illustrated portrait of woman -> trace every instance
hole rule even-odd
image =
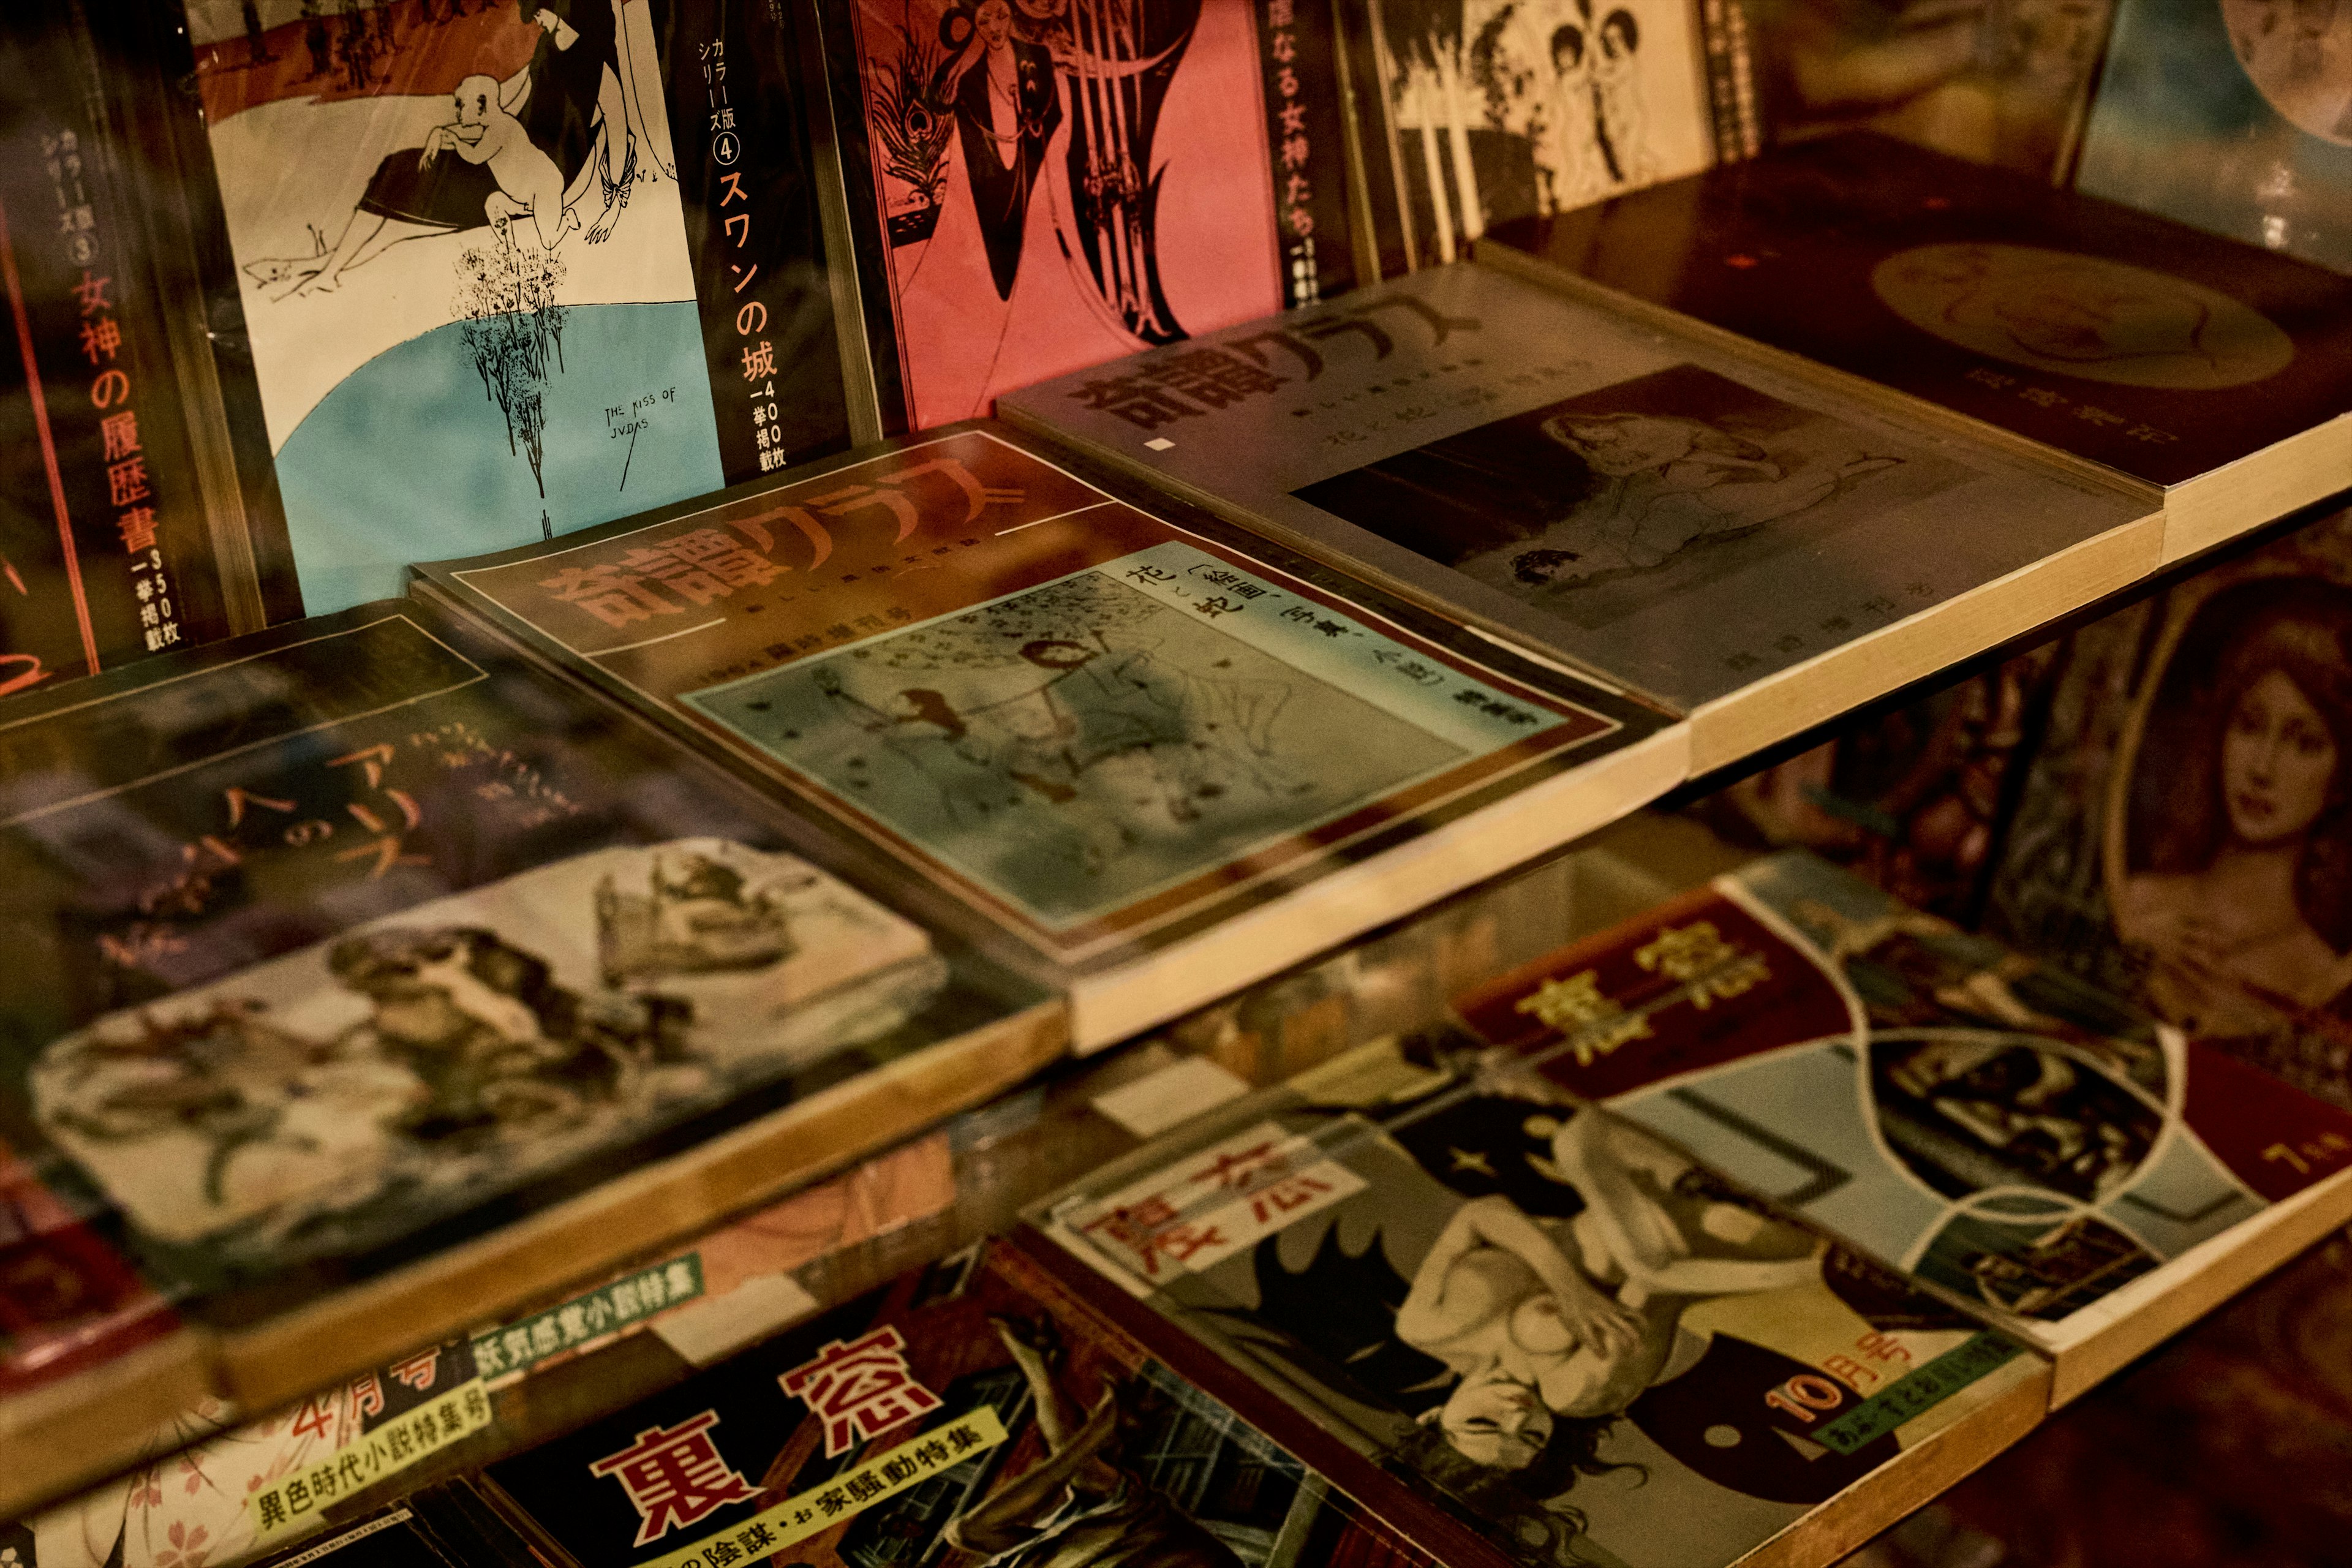
[[[2117,777],[2108,821],[2108,884],[2116,935],[2147,961],[2147,1000],[2184,1028],[2226,1037],[2273,1030],[2280,1016],[2327,1008],[2352,981],[2352,793],[2347,789],[2352,746],[2352,589],[2314,578],[2251,580],[2215,594],[2189,616],[2150,680]]]
[[[941,19],[942,41],[962,46],[943,67],[932,100],[951,104],[966,171],[982,233],[991,275],[1000,300],[1009,299],[1021,258],[1029,207],[1047,148],[1064,116],[1054,61],[1046,46],[1015,36],[1011,0],[982,0],[974,12],[952,7]]]

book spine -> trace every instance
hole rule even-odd
[[[95,57],[88,68],[122,175],[117,216],[143,288],[138,304],[149,310],[168,361],[200,533],[191,527],[191,552],[183,584],[201,612],[210,608],[199,641],[299,617],[302,608],[216,176],[191,42],[171,9],[100,5],[68,0]],[[217,604],[200,602],[207,576]]]
[[[631,157],[654,160],[657,175],[677,179],[724,483],[736,484],[841,451],[871,434],[870,395],[860,407],[858,378],[820,346],[835,342],[835,313],[843,306],[828,287],[836,248],[824,212],[827,184],[813,168],[818,146],[804,99],[823,96],[822,79],[804,69],[806,17],[785,9],[688,0],[670,17],[671,43],[664,61],[674,170],[661,169],[662,148],[634,146]],[[630,408],[604,410],[608,437],[634,440],[632,427],[649,413],[650,395]]]
[[[0,695],[162,651],[218,631],[198,497],[188,469],[169,357],[125,211],[125,161],[106,132],[96,58],[70,6],[48,4],[19,23],[10,67],[8,155],[0,161],[0,267],[12,371],[10,491],[23,523],[10,530],[0,600],[7,629]]]
[[[859,443],[908,433],[913,418],[912,396],[891,287],[889,255],[902,227],[910,233],[938,223],[941,201],[885,218],[874,164],[875,127],[868,116],[885,113],[866,68],[865,25],[858,0],[803,0],[814,8],[813,47],[807,59],[808,103],[841,348],[857,398],[866,402]],[[900,117],[939,113],[938,106],[929,102],[929,82],[909,79],[894,84],[897,96],[880,95]]]
[[[1748,20],[1740,0],[1699,0],[1699,25],[1711,126],[1717,163],[1737,162],[1756,156],[1762,145]]]
[[[1273,195],[1273,222],[1280,294],[1285,308],[1298,308],[1343,292],[1360,282],[1351,235],[1348,146],[1345,132],[1334,0],[1254,0],[1265,92],[1265,140]]]

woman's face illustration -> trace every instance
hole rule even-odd
[[[1623,478],[1646,470],[1662,468],[1690,455],[1695,439],[1691,426],[1679,419],[1638,416],[1590,420],[1561,418],[1546,423],[1545,431],[1553,439],[1579,453],[1594,471],[1612,478]]]
[[[2273,668],[2248,686],[2231,714],[2223,738],[2221,765],[2223,801],[2232,834],[2242,843],[2259,847],[2305,832],[2328,804],[2338,762],[2338,745],[2323,716],[2286,673]]]
[[[988,48],[994,49],[1003,47],[1010,37],[1012,26],[1012,11],[1007,0],[983,0],[975,16],[975,26]]]
[[[1453,1447],[1471,1460],[1502,1469],[1519,1470],[1535,1461],[1552,1434],[1553,1419],[1533,1389],[1490,1366],[1467,1375],[1454,1390],[1438,1415],[1438,1424]]]

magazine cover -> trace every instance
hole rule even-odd
[[[1993,882],[1986,929],[2106,989],[2129,996],[2201,1040],[2341,1104],[2351,1105],[2352,891],[2346,882],[2344,757],[2352,753],[2352,730],[2342,705],[2352,688],[2352,513],[2326,515],[2075,632],[2067,639],[2051,719]]]
[[[557,544],[419,569],[425,583],[527,632],[634,701],[663,711],[803,793],[1069,963],[1147,938],[1174,937],[1362,858],[1413,830],[1649,735],[1658,723],[1633,704],[1510,658],[1267,546],[1164,506],[1155,516],[1020,445],[999,426],[954,428],[829,467],[822,477]]]
[[[1440,1029],[1370,1045],[1146,1149],[1055,1198],[1039,1218],[1060,1245],[1357,1453],[1442,1503],[1521,1563],[1688,1568],[1740,1561],[1841,1496],[1843,1519],[1811,1538],[1824,1558],[1840,1533],[1908,1511],[1907,1462],[1965,1447],[1956,1476],[2038,1418],[2046,1369],[2021,1347],[1734,1190],[1630,1124],[1577,1105],[1523,1061]]]
[[[262,634],[58,700],[30,699],[0,731],[0,866],[14,894],[3,917],[17,958],[0,983],[7,1052],[0,1110],[13,1146],[62,1161],[107,1206],[94,1220],[152,1278],[197,1296],[184,1310],[236,1328],[584,1190],[622,1169],[1003,1016],[1021,994],[791,849],[795,826],[597,702],[426,609],[394,604]],[[527,1294],[550,1263],[516,1260],[502,1288]],[[405,1317],[359,1337],[436,1331]],[[576,1275],[585,1251],[553,1261]]]
[[[1516,217],[1559,213],[1706,167],[1718,153],[1708,55],[1727,44],[1707,37],[1693,0],[1363,0],[1347,12],[1370,36],[1373,79],[1355,83],[1370,202],[1402,216],[1402,268],[1431,266],[1461,258],[1489,225]]]
[[[1303,1568],[1322,1563],[1406,1568],[1432,1563],[1254,1425],[1173,1373],[1144,1345],[1090,1311],[1017,1249],[996,1242],[917,1271],[611,1417],[487,1468],[481,1485],[562,1561],[583,1568],[640,1568],[773,1558],[817,1568],[868,1568],[892,1563],[1077,1568],[1134,1562],[1184,1568]]]
[[[822,0],[853,231],[858,237],[866,330],[886,429],[893,433],[988,415],[1003,391],[1344,290],[1354,279],[1330,0]]]
[[[2352,268],[2352,20],[2337,5],[2273,0],[2121,0],[2110,50],[2091,114],[2077,179],[2080,189],[2213,232],[2345,270]]]
[[[305,609],[315,615],[398,592],[405,562],[544,538],[709,490],[847,446],[849,428],[810,163],[801,35],[791,10],[693,0],[550,0],[516,6],[440,0],[187,0],[203,115]]]
[[[2352,280],[2270,250],[2213,238],[2158,217],[1867,132],[1814,139],[1670,185],[1618,199],[1591,224],[1520,224],[1496,240],[1549,267],[1862,376],[2155,485],[2176,486],[2335,420],[2352,401]],[[2323,494],[2338,478],[2333,469],[2301,482]]]
[[[468,1346],[462,1341],[422,1350],[309,1396],[264,1418],[239,1421],[226,1404],[212,1398],[166,1422],[151,1451],[123,1473],[63,1502],[26,1515],[21,1524],[34,1550],[17,1560],[26,1568],[185,1568],[190,1560],[211,1568],[232,1568],[344,1524],[395,1486],[411,1490],[420,1464],[492,1425],[491,1403]]]
[[[1675,339],[1483,264],[1429,269],[1291,317],[1220,333],[1186,355],[1161,352],[1025,390],[1005,401],[1008,417],[1073,443],[1261,531],[1690,712],[2077,546],[2104,562],[2138,551],[2131,577],[2153,564],[2152,544],[2128,526],[2147,515],[2147,503],[1960,440],[1691,339]]]
[[[2066,1391],[2083,1384],[2064,1354],[2116,1323],[2142,1349],[2209,1300],[2157,1322],[2147,1310],[2231,1249],[2264,1246],[2265,1215],[2333,1213],[2352,1201],[2352,1116],[2242,1064],[2068,975],[1914,910],[1813,856],[1794,850],[1763,859],[1601,935],[1457,998],[1458,1011],[1481,1038],[1538,1055],[1546,1079],[1630,1118],[1884,1261],[2002,1316],[2057,1354]],[[2124,1358],[2110,1347],[2098,1351],[2102,1373]]]

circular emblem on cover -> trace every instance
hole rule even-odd
[[[1937,244],[1897,252],[1874,268],[1872,285],[1884,302],[1911,324],[1953,344],[2017,365],[2106,383],[2185,391],[2234,387],[2263,380],[2288,367],[2295,353],[2288,334],[2259,312],[2234,299],[2186,279],[2107,259],[2044,248],[1996,244]]]

